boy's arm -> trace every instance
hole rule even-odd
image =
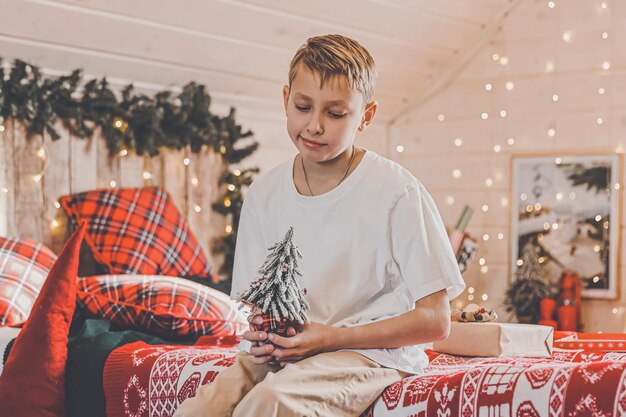
[[[425,343],[442,340],[448,336],[450,327],[450,312],[449,301],[446,290],[440,290],[417,301],[413,310],[395,317],[363,325],[346,328],[338,328],[336,341],[330,343],[332,350],[344,349],[348,348],[355,349],[378,348],[394,348]]]
[[[269,334],[269,340],[277,346],[275,350],[270,344],[267,353],[284,362],[298,360],[318,353],[343,349],[396,348],[441,340],[447,337],[450,327],[450,314],[449,301],[446,290],[442,290],[417,300],[415,309],[395,317],[363,325],[345,328],[334,327],[313,323],[304,326],[301,332],[292,337],[283,337],[273,334]]]

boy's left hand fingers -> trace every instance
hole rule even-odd
[[[287,336],[292,337],[296,335],[297,333],[296,329],[293,327],[288,327],[287,330]]]
[[[297,336],[291,337],[283,337],[278,335],[274,333],[270,333],[269,335],[268,333],[268,340],[272,342],[273,344],[286,348],[291,348],[296,346],[298,341],[293,339]]]

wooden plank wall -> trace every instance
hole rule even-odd
[[[110,156],[98,128],[91,139],[74,138],[59,124],[56,130],[62,135],[59,140],[53,142],[48,135],[28,137],[22,124],[6,121],[0,129],[0,236],[28,237],[44,243],[58,254],[68,236],[67,218],[58,204],[58,198],[63,195],[99,188],[122,187],[163,186],[171,195],[175,204],[183,216],[188,219],[191,228],[213,266],[213,272],[217,273],[221,265],[222,258],[213,254],[212,248],[216,240],[223,235],[228,220],[212,210],[211,204],[223,195],[224,187],[218,183],[225,166],[220,156],[209,150],[204,150],[199,154],[191,154],[185,150],[163,150],[159,156],[151,158],[133,154]]]

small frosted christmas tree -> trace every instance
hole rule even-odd
[[[302,275],[298,270],[298,259],[302,258],[297,246],[292,241],[294,232],[292,226],[287,232],[283,240],[278,242],[268,249],[270,252],[264,263],[259,270],[257,278],[250,284],[250,288],[239,296],[238,300],[248,304],[260,310],[264,319],[264,324],[258,330],[285,335],[288,326],[297,327],[309,321],[305,313],[309,306],[304,297],[306,290],[301,287],[298,278]]]

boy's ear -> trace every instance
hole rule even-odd
[[[377,107],[377,102],[376,101],[369,103],[366,105],[364,113],[360,124],[358,130],[360,131],[364,131],[367,126],[371,123],[376,113]]]
[[[287,110],[289,95],[290,89],[288,85],[284,85],[283,90],[282,89],[284,105],[285,112],[287,112]]]

